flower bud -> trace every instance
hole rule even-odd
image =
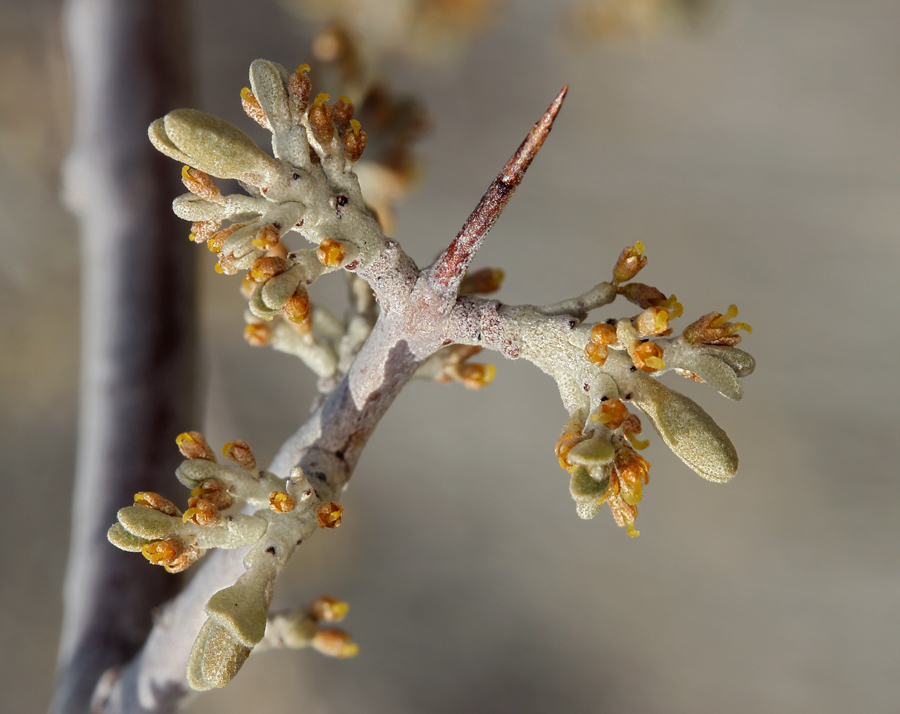
[[[268,325],[260,323],[245,325],[244,332],[244,339],[252,346],[258,347],[267,345],[271,342],[272,336],[272,328]]]
[[[214,462],[216,461],[215,454],[201,433],[196,431],[191,431],[180,434],[176,439],[176,443],[183,456],[188,459],[202,459]]]
[[[324,265],[331,267],[335,267],[340,266],[346,255],[346,247],[340,242],[330,238],[326,238],[320,244],[317,250],[317,259]]]
[[[137,492],[134,497],[135,505],[151,508],[155,510],[171,516],[177,516],[181,515],[180,510],[170,501],[157,493],[151,492]]]
[[[246,114],[263,128],[271,131],[271,127],[265,112],[254,94],[249,87],[245,87],[240,92],[242,107]]]
[[[335,629],[324,629],[318,631],[313,638],[311,645],[315,649],[322,654],[333,657],[342,658],[349,658],[358,655],[359,648],[357,644],[353,642],[350,635],[343,631]]]
[[[248,443],[239,439],[231,442],[227,442],[223,447],[222,452],[224,456],[241,467],[255,474],[258,470],[254,453]]]
[[[271,491],[269,498],[269,506],[271,510],[277,513],[288,513],[294,510],[296,504],[294,498],[288,493],[284,491]]]
[[[326,93],[319,93],[308,111],[308,118],[311,130],[315,139],[318,143],[323,145],[331,142],[334,135],[333,112],[331,107],[325,104],[331,96]]]
[[[473,272],[467,272],[461,282],[459,289],[459,294],[463,295],[474,294],[488,294],[498,291],[505,276],[504,270],[493,268],[484,268]]]
[[[310,616],[317,621],[328,622],[339,622],[345,618],[349,609],[348,603],[329,596],[321,596],[311,603],[309,610]]]
[[[340,526],[343,507],[336,502],[330,501],[320,505],[317,510],[317,520],[320,528],[336,528]]]
[[[626,247],[619,256],[613,271],[613,282],[616,284],[630,280],[646,265],[647,259],[643,254],[644,250],[644,246],[642,242],[638,241],[631,247]]]
[[[284,306],[284,314],[287,319],[294,323],[302,323],[308,320],[310,313],[310,303],[308,293],[304,287],[300,286],[294,293]]]
[[[367,133],[361,129],[360,123],[353,118],[350,122],[351,130],[348,130],[344,135],[343,141],[345,158],[350,162],[354,163],[359,160],[367,145]]]

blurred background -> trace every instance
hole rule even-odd
[[[896,711],[900,703],[900,496],[893,442],[900,412],[900,387],[893,371],[900,344],[896,331],[900,222],[900,4],[892,0],[755,0],[473,3],[434,2],[428,23],[360,0],[342,5],[368,33],[364,47],[397,94],[414,96],[428,118],[392,232],[421,265],[446,245],[505,161],[563,84],[571,89],[552,134],[476,261],[506,270],[503,301],[544,303],[569,297],[607,278],[620,249],[641,239],[650,260],[640,279],[679,296],[687,321],[735,302],[755,331],[741,343],[759,362],[740,403],[727,402],[707,387],[667,376],[666,381],[702,404],[730,434],[742,458],[738,475],[727,487],[706,483],[687,469],[651,434],[651,480],[640,506],[640,538],[629,539],[605,511],[593,521],[579,521],[552,449],[566,418],[553,383],[529,364],[501,360],[494,383],[480,392],[425,382],[409,384],[374,434],[346,495],[343,526],[304,543],[277,586],[273,607],[286,609],[326,592],[351,602],[346,626],[362,649],[353,661],[329,660],[307,650],[253,656],[233,684],[196,700],[191,713],[284,712],[792,712]],[[41,712],[52,694],[69,526],[78,393],[79,263],[77,225],[60,203],[59,165],[66,152],[72,107],[58,2],[7,0],[0,9],[0,444],[7,515],[0,522],[5,555],[0,576],[0,699],[6,712]],[[302,420],[315,393],[314,377],[292,358],[245,344],[238,281],[214,274],[214,258],[203,250],[199,268],[204,423],[197,425],[215,447],[236,437],[248,440],[264,464]],[[191,61],[197,107],[253,131],[238,102],[250,61],[260,56],[292,67],[309,61],[328,6],[297,0],[197,0],[186,61]],[[342,301],[344,284],[335,278],[312,299]],[[603,317],[630,313],[614,305]]]

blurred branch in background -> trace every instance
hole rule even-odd
[[[64,167],[64,199],[80,220],[82,243],[82,364],[78,458],[73,505],[75,517],[65,587],[65,611],[53,712],[86,712],[100,675],[132,658],[150,629],[153,609],[173,595],[180,582],[108,546],[105,532],[119,505],[143,487],[167,491],[179,454],[170,446],[172,437],[191,423],[195,342],[193,257],[179,221],[169,207],[177,182],[168,163],[147,142],[146,127],[153,118],[189,101],[187,5],[176,0],[71,0],[66,4],[64,25],[74,89],[74,126],[71,151]]]

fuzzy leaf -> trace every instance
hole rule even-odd
[[[638,387],[634,393],[634,403],[647,414],[665,443],[689,467],[704,478],[716,482],[726,482],[734,475],[738,466],[738,455],[727,435],[700,406],[688,398],[666,387],[650,377],[639,378]]]
[[[152,540],[164,539],[174,533],[181,522],[180,518],[167,515],[159,511],[143,506],[129,506],[119,510],[117,516],[119,522],[126,531],[137,537]]]
[[[124,528],[121,523],[115,523],[110,528],[107,535],[111,544],[125,551],[132,552],[141,552],[143,546],[152,541],[135,535]]]

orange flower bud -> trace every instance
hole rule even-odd
[[[629,353],[632,359],[634,366],[646,372],[653,372],[665,368],[665,362],[662,360],[663,350],[659,345],[650,341],[644,341],[633,346]]]
[[[692,344],[706,344],[734,346],[741,341],[741,335],[733,334],[740,330],[752,333],[752,327],[745,323],[732,323],[727,321],[738,315],[738,308],[732,304],[725,315],[715,312],[705,315],[685,328],[683,335],[685,340]]]
[[[335,127],[339,135],[343,136],[351,127],[350,123],[353,118],[355,108],[351,100],[345,96],[341,96],[332,106],[333,119]]]
[[[188,191],[205,200],[215,203],[224,203],[224,199],[218,187],[206,173],[186,165],[182,169],[182,181]]]
[[[234,504],[235,499],[229,491],[225,483],[217,479],[213,478],[204,480],[199,486],[191,490],[191,496],[201,498],[211,503],[218,509],[225,509]]]
[[[308,294],[305,288],[300,285],[285,305],[283,309],[285,317],[293,323],[302,323],[308,320],[310,313],[310,303]]]
[[[336,502],[330,501],[320,505],[317,510],[317,517],[319,528],[336,528],[340,526],[343,507]]]
[[[310,616],[317,621],[328,622],[338,622],[344,619],[349,609],[348,603],[329,596],[321,596],[311,603],[310,608]]]
[[[498,291],[505,276],[504,270],[493,268],[483,268],[474,272],[468,272],[462,279],[459,289],[459,294],[463,295],[474,294],[488,294]]]
[[[245,87],[240,92],[242,107],[246,114],[255,121],[262,127],[268,130],[272,130],[270,124],[264,110],[250,88]]]
[[[231,442],[228,442],[223,446],[222,453],[228,459],[245,469],[252,472],[257,472],[257,462],[254,454],[248,443],[239,439]]]
[[[309,108],[308,113],[309,124],[315,140],[321,144],[327,144],[331,142],[334,135],[333,112],[331,107],[325,103],[331,97],[326,93],[320,93]]]
[[[272,256],[266,256],[256,261],[251,268],[248,274],[251,280],[258,283],[263,283],[275,276],[285,272],[292,266],[291,262],[284,258]]]
[[[189,459],[202,459],[215,462],[216,460],[214,452],[210,447],[201,433],[196,431],[191,431],[180,434],[176,439],[176,443],[182,455]]]
[[[346,254],[345,246],[340,242],[327,237],[320,244],[317,250],[317,258],[323,264],[329,267],[338,267],[344,259]]]
[[[310,70],[309,64],[303,64],[298,67],[295,73],[290,76],[288,83],[288,93],[296,110],[303,111],[307,108],[311,89],[311,82],[307,74]]]
[[[134,497],[134,501],[137,506],[147,507],[171,516],[176,516],[181,515],[180,510],[170,501],[159,494],[152,492],[137,492]]]
[[[259,231],[251,242],[257,248],[261,250],[268,251],[278,244],[280,240],[280,235],[277,229],[272,225],[266,225]]]
[[[272,329],[269,325],[263,324],[254,324],[245,325],[244,332],[244,339],[252,346],[258,347],[268,345],[272,337]]]
[[[288,513],[294,510],[296,504],[294,499],[289,493],[282,491],[274,491],[270,493],[269,502],[269,506],[271,510],[277,513]]]
[[[352,641],[351,636],[347,633],[343,631],[335,629],[324,629],[316,632],[311,643],[312,647],[322,654],[333,657],[342,658],[347,658],[356,656],[359,650],[358,645]]]
[[[367,133],[361,129],[360,123],[353,118],[350,122],[351,130],[348,130],[343,136],[343,141],[345,158],[352,163],[354,163],[359,160],[367,145]]]
[[[667,310],[660,307],[649,307],[634,320],[634,325],[638,332],[643,335],[663,336],[671,334],[672,330],[668,327],[669,313]]]
[[[647,264],[647,258],[643,256],[644,246],[642,242],[638,241],[631,247],[626,247],[620,255],[615,265],[613,272],[613,282],[616,284],[630,280]]]
[[[612,430],[618,429],[628,417],[629,413],[627,408],[620,399],[610,399],[604,401],[597,413],[590,416],[592,420],[603,424]]]
[[[188,502],[189,509],[182,516],[183,522],[191,521],[193,523],[200,526],[208,526],[217,524],[221,519],[221,513],[214,503],[198,496],[192,496]]]

